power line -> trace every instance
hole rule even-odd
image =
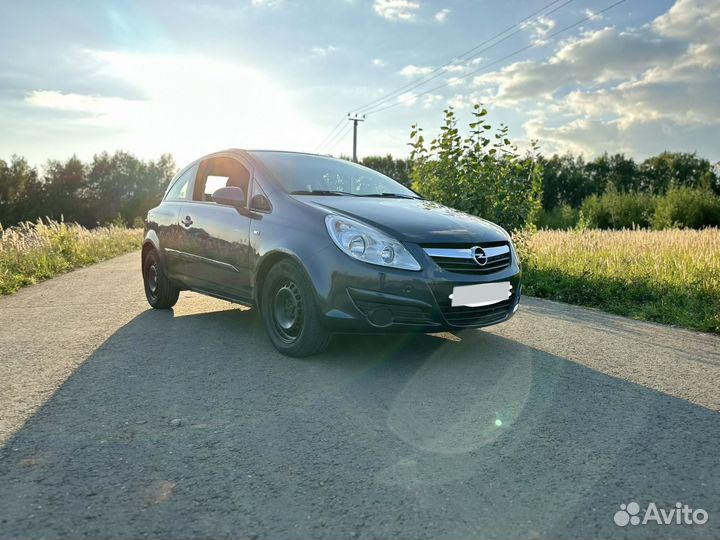
[[[326,149],[336,141],[341,135],[344,130],[347,126],[345,125],[346,117],[343,117],[341,123],[337,124],[340,126],[345,126],[340,129],[336,131],[335,135],[334,135],[328,139],[324,146],[325,148]]]
[[[326,145],[324,152],[329,154],[331,151],[337,144],[350,130],[351,126],[348,124],[343,128],[337,132],[337,133]],[[345,117],[343,120],[345,121]]]
[[[370,102],[359,108],[358,111],[368,111],[403,92],[413,89],[441,76],[445,73],[445,68],[461,64],[479,56],[482,53],[496,46],[523,31],[527,27],[523,24],[534,18],[540,13],[561,0],[553,0],[539,9],[533,12],[519,21],[469,49],[414,81],[412,81],[385,95]],[[548,16],[575,0],[566,0],[566,1],[544,15]],[[506,36],[494,43],[490,43],[519,25],[519,29]]]
[[[398,97],[401,93],[418,87],[443,75],[446,67],[461,64],[476,57],[483,52],[501,43],[525,29],[524,23],[530,20],[548,8],[556,4],[562,0],[553,0],[514,24],[486,39],[477,45],[469,49],[428,73],[415,80],[410,82],[391,92],[364,105],[357,111],[367,110],[372,111],[394,97]],[[345,117],[342,117],[338,122],[322,140],[316,148],[316,152],[320,152],[323,147],[331,145],[340,133]],[[518,30],[485,48],[481,48],[519,25],[524,25]],[[575,0],[565,0],[561,5],[544,14],[548,16]]]
[[[490,67],[537,46],[537,43],[531,43],[487,64],[485,64],[477,69],[456,78],[456,80],[462,80],[478,73]],[[599,11],[585,17],[549,35],[548,40],[577,26],[625,2],[627,0],[620,0]],[[368,115],[375,114],[400,105],[406,103],[401,101],[397,101],[388,105],[365,112]],[[447,82],[413,96],[413,100],[436,91],[450,85],[452,82]]]
[[[333,144],[326,149],[327,153],[331,153],[332,151],[344,138],[352,129],[352,125],[351,124],[347,124],[345,129],[341,130],[339,133],[339,135]]]
[[[342,117],[340,120],[325,137],[321,141],[316,148],[316,152],[319,152],[321,148],[325,145],[340,127],[340,126],[344,125],[345,117]]]

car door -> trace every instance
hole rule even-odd
[[[184,255],[189,284],[193,288],[230,298],[250,298],[249,253],[249,241],[251,220],[246,209],[241,209],[212,202],[212,193],[221,187],[233,186],[242,188],[247,197],[249,182],[252,175],[251,168],[232,155],[221,155],[201,161],[195,183],[192,200],[182,206],[179,224],[184,231]]]
[[[169,276],[174,279],[185,283],[187,279],[187,269],[186,260],[183,256],[185,249],[184,245],[186,232],[179,224],[180,216],[184,206],[192,199],[195,180],[200,165],[196,163],[189,167],[171,184],[162,203],[158,208],[158,212],[162,212],[162,217],[157,219],[157,231],[164,257],[165,268]]]

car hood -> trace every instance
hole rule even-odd
[[[478,243],[502,241],[507,240],[507,233],[500,227],[488,221],[427,200],[414,199],[303,195],[295,196],[296,200],[333,212],[344,214],[374,226],[402,241],[424,244],[429,243]]]

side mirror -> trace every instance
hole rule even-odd
[[[217,190],[212,194],[212,200],[218,204],[219,204],[241,208],[245,206],[246,198],[245,194],[242,188],[233,186],[227,186],[229,187],[224,187]]]

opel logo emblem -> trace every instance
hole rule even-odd
[[[482,248],[478,246],[471,248],[471,252],[473,260],[480,266],[485,266],[487,263],[487,256]]]

